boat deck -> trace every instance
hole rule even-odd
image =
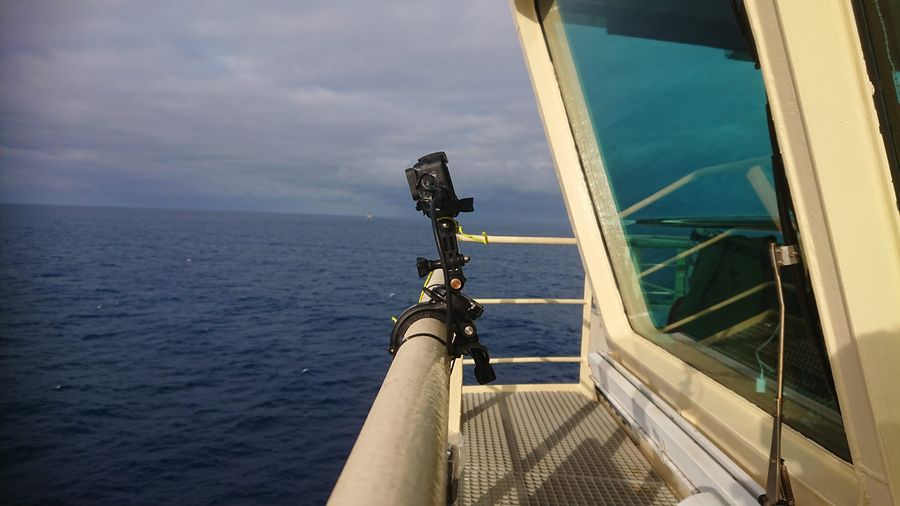
[[[465,460],[460,492],[461,504],[472,505],[581,504],[606,505],[673,505],[678,503],[678,498],[647,462],[636,446],[603,405],[576,392],[519,392],[515,393],[468,393],[463,395],[462,431],[464,439]]]

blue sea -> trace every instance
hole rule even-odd
[[[136,209],[0,205],[0,504],[206,505],[211,504],[324,504],[391,362],[387,347],[392,317],[416,300],[421,283],[415,271],[415,257],[436,255],[428,220],[411,210],[409,219]],[[462,244],[463,252],[471,256],[466,292],[475,297],[581,297],[584,277],[575,247]],[[488,306],[478,326],[482,339],[494,356],[578,354],[580,307]],[[576,381],[576,365],[497,366],[498,382]],[[468,232],[571,236],[568,225],[480,223],[476,214],[461,219]]]

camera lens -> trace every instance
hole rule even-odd
[[[429,190],[433,189],[435,185],[436,180],[432,174],[426,174],[421,177],[420,184],[422,189]]]

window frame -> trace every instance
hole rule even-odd
[[[872,38],[875,33],[872,29],[870,19],[872,13],[869,5],[873,0],[852,0],[853,7],[862,48],[865,56],[866,66],[874,90],[873,97],[873,103],[879,119],[880,124],[885,126],[881,131],[882,137],[891,174],[898,212],[900,212],[900,148],[889,131],[891,128],[900,129],[900,111],[896,111],[893,115],[888,111],[889,105],[885,103],[886,85],[887,76],[882,66],[884,60],[889,58],[884,48],[879,46]],[[894,94],[900,93],[892,88]],[[900,105],[895,106],[900,109]]]
[[[746,0],[746,7],[762,64],[765,83],[783,153],[813,287],[817,299],[854,465],[844,462],[786,426],[784,434],[785,450],[803,471],[796,476],[797,497],[819,502],[854,503],[865,494],[872,498],[890,498],[887,469],[900,463],[880,451],[875,412],[881,409],[888,418],[895,416],[891,406],[878,406],[878,395],[887,396],[892,371],[878,363],[873,351],[858,342],[876,327],[900,329],[900,316],[883,309],[889,304],[900,308],[900,241],[895,231],[900,230],[892,190],[889,201],[883,189],[891,183],[882,145],[871,141],[878,136],[877,118],[866,90],[868,83],[848,0],[827,3],[813,12],[793,3],[770,0]],[[765,481],[765,456],[768,452],[772,417],[635,333],[629,325],[590,198],[568,118],[533,0],[512,0],[515,19],[563,194],[602,323],[591,349],[604,349],[719,445],[759,481]],[[881,243],[862,242],[858,222],[864,219],[883,236]],[[849,160],[880,167],[864,177],[842,171]],[[824,89],[811,79],[823,67],[840,78]],[[835,135],[842,142],[836,155]],[[824,31],[833,35],[822,41]]]
[[[706,347],[679,331],[668,331],[651,320],[646,291],[632,257],[640,252],[629,241],[630,234],[623,223],[623,214],[633,210],[636,205],[619,205],[615,187],[600,145],[604,140],[594,124],[583,82],[569,45],[570,39],[555,0],[539,0],[537,4],[551,59],[557,60],[554,67],[571,120],[571,131],[581,156],[581,163],[606,245],[607,256],[612,266],[627,316],[634,332],[655,344],[765,411],[774,412],[774,405],[769,404],[771,391],[760,394],[754,382],[756,376],[750,376],[738,359],[714,347]],[[841,414],[830,406],[798,392],[788,383],[785,388],[785,423],[820,445],[828,444],[833,453],[846,461],[850,459]],[[771,150],[768,155],[745,160],[729,161],[717,166],[698,169],[684,177],[690,177],[699,172],[767,163],[771,156]],[[818,352],[814,360],[826,360],[818,353],[824,346],[816,324],[798,333],[797,338],[816,341],[803,342]],[[770,195],[760,195],[759,190],[748,182],[744,186],[736,191],[750,192],[751,186],[759,198],[771,197],[771,208],[765,206],[776,226],[780,221],[773,187]],[[820,417],[821,424],[810,428],[794,425],[811,416]],[[772,289],[774,278],[752,289],[753,293]],[[709,244],[728,235],[742,235],[736,228],[719,233]],[[763,118],[761,124],[755,124],[759,131],[766,132],[766,146],[770,143],[768,126]],[[769,322],[777,312],[771,309],[750,319],[758,322],[761,316],[768,315]],[[822,376],[826,386],[833,386],[833,378]],[[831,375],[830,364],[823,366],[823,375]],[[761,100],[760,109],[765,110],[765,97],[753,96]],[[746,65],[752,69],[753,62],[744,62],[730,65]],[[804,304],[798,299],[808,295],[802,292],[794,302]],[[829,393],[837,403],[836,394],[829,388]],[[805,301],[814,309],[815,300]],[[753,74],[762,83],[757,69]],[[749,291],[735,296],[750,295]],[[642,196],[641,203],[650,199]]]

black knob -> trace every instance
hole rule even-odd
[[[441,264],[439,260],[432,261],[422,257],[418,257],[416,260],[416,266],[418,275],[420,278],[424,278],[432,271],[437,269],[441,267]]]

